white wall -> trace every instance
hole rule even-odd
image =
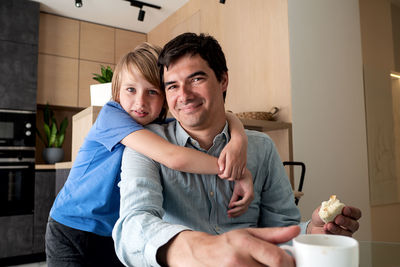
[[[328,199],[330,195],[336,194],[338,198],[347,204],[359,207],[363,213],[360,231],[354,236],[361,240],[371,239],[371,231],[369,197],[367,150],[361,48],[360,24],[358,0],[288,0],[290,52],[293,126],[294,159],[305,162],[307,169],[304,188],[305,196],[300,200],[299,207],[304,219],[309,219],[313,210],[324,200]]]

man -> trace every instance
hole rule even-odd
[[[326,233],[350,235],[358,229],[358,223],[361,213],[359,209],[347,206],[341,215],[336,218],[335,223],[323,224],[315,211],[310,223],[301,223],[299,228],[300,215],[296,206],[290,184],[280,159],[272,141],[267,135],[252,131],[246,131],[248,138],[248,159],[247,168],[252,173],[254,184],[254,200],[245,214],[237,218],[229,218],[226,213],[233,186],[232,182],[221,180],[217,176],[182,173],[167,168],[129,149],[125,150],[122,163],[121,184],[121,202],[120,217],[115,226],[113,232],[117,254],[126,265],[145,266],[169,265],[174,266],[294,266],[294,260],[276,245],[290,240],[300,233],[300,228],[303,233]],[[171,112],[177,120],[165,126],[150,126],[149,128],[172,143],[200,150],[217,157],[230,138],[225,116],[224,97],[228,84],[228,74],[224,55],[221,48],[215,39],[208,36],[185,33],[167,43],[159,57],[161,79],[165,89],[167,101]]]

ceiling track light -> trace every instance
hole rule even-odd
[[[82,4],[82,0],[75,0],[75,6],[78,8],[82,7],[83,3]]]
[[[143,9],[140,9],[138,15],[138,19],[139,21],[143,21],[144,20],[145,12]]]
[[[145,10],[143,10],[143,7],[146,6],[151,8],[160,9],[161,9],[161,7],[156,5],[151,4],[139,1],[131,0],[124,0],[130,2],[130,5],[133,6],[140,8],[138,15],[138,20],[143,22],[145,14]]]

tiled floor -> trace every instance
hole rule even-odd
[[[37,262],[39,263],[34,263],[19,265],[14,265],[11,267],[47,267],[47,266],[46,262]]]

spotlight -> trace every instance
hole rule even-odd
[[[221,4],[225,4],[225,0],[221,0],[219,1]]]
[[[140,9],[138,15],[138,19],[139,21],[143,21],[145,16],[145,11],[142,9]]]
[[[82,7],[83,3],[82,5],[82,0],[75,0],[75,6],[78,8]]]
[[[142,9],[144,6],[157,9],[161,9],[161,7],[159,6],[147,3],[135,0],[127,0],[125,1],[129,1],[131,6],[134,6],[140,9],[138,15],[138,19],[139,21],[143,21],[145,16],[145,11]]]

